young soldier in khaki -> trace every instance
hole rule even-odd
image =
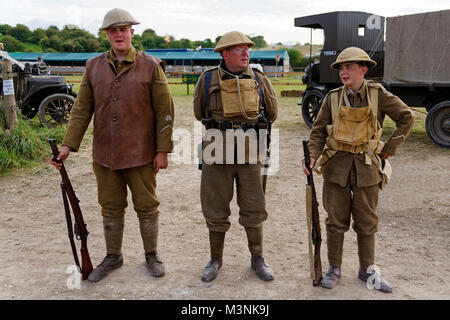
[[[381,85],[365,81],[364,76],[369,68],[377,65],[362,49],[351,47],[342,51],[331,67],[338,70],[344,86],[329,92],[325,98],[311,131],[309,144],[312,166],[319,160],[314,167],[319,173],[323,172],[324,181],[323,188],[323,205],[328,214],[326,221],[328,256],[330,267],[322,282],[324,288],[333,288],[341,274],[344,234],[349,228],[351,216],[353,219],[353,228],[357,234],[358,250],[360,268],[358,277],[365,282],[370,275],[367,268],[375,264],[375,235],[377,231],[378,219],[376,212],[379,188],[382,177],[378,164],[395,154],[398,147],[408,135],[414,124],[414,118],[412,112],[401,100],[384,89]],[[385,143],[380,140],[381,130],[386,114],[396,123],[396,128]],[[384,292],[391,292],[391,285],[375,273],[378,278],[378,289]],[[358,142],[355,137],[367,136]],[[303,163],[303,172],[308,173]],[[341,140],[347,134],[346,142]]]
[[[114,9],[106,13],[101,30],[106,30],[112,48],[110,51],[88,61],[58,159],[66,160],[70,152],[78,150],[85,132],[94,114],[93,167],[97,179],[98,199],[102,212],[107,255],[89,276],[88,280],[96,282],[104,278],[109,272],[123,264],[122,247],[125,208],[127,207],[127,187],[130,189],[135,210],[138,216],[147,264],[151,275],[159,277],[164,275],[164,266],[157,254],[157,248],[159,204],[155,191],[156,187],[156,173],[168,166],[167,153],[172,151],[173,145],[171,138],[174,112],[173,101],[164,72],[162,63],[159,59],[135,50],[130,43],[134,32],[130,25],[139,23],[124,9]],[[61,165],[51,161],[57,168]]]
[[[251,255],[251,266],[262,280],[271,280],[275,277],[269,266],[264,262],[263,253],[263,223],[267,217],[261,171],[261,163],[250,163],[248,143],[245,147],[245,161],[236,163],[236,158],[230,162],[226,160],[226,130],[233,132],[237,128],[244,130],[254,129],[258,133],[259,123],[267,120],[272,122],[276,119],[278,105],[275,93],[269,81],[264,74],[249,67],[249,47],[255,44],[241,32],[235,31],[224,34],[216,46],[215,51],[220,53],[224,59],[218,67],[202,74],[196,86],[194,101],[194,113],[197,120],[207,119],[205,125],[208,130],[221,130],[223,145],[223,159],[217,156],[214,163],[209,163],[203,158],[201,181],[201,200],[203,212],[209,232],[210,249],[211,259],[203,271],[202,280],[208,282],[216,278],[221,267],[225,236],[230,227],[229,217],[231,213],[229,205],[234,193],[234,184],[236,180],[237,192],[237,202],[239,206],[239,223],[244,225],[248,240],[248,245]],[[225,109],[237,107],[237,103],[229,103],[223,106],[223,86],[227,83],[233,85],[238,80],[242,88],[248,84],[246,94],[255,98],[261,96],[261,105],[255,104],[255,108],[261,107],[258,113],[247,117],[241,112],[232,116],[225,115]],[[205,81],[207,72],[211,76],[209,86],[205,95]],[[205,151],[210,142],[204,141],[203,148]]]

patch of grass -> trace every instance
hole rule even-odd
[[[24,52],[30,52],[39,53],[43,52],[43,50],[39,45],[31,43],[23,43],[25,48]]]
[[[62,127],[49,129],[41,125],[38,121],[23,119],[19,113],[17,127],[12,130],[5,129],[5,121],[3,113],[0,113],[0,175],[6,175],[11,169],[28,167],[34,165],[45,157],[49,156],[50,152],[50,148],[47,141],[50,137],[62,142],[66,128]]]
[[[426,113],[425,109],[421,108],[411,108],[415,117],[415,123],[413,128],[411,131],[410,135],[413,136],[417,135],[418,136],[427,136],[425,124],[426,114]],[[395,123],[388,117],[386,117],[383,124],[383,136],[388,137],[386,136],[390,136],[395,129]]]
[[[303,85],[300,76],[291,76],[277,77],[269,77],[269,78],[278,97],[281,97],[281,90],[305,90],[307,85]],[[169,77],[168,81],[172,83],[176,82],[181,84],[169,84],[170,89],[173,96],[194,96],[195,91],[195,87],[193,84],[189,84],[189,90],[187,90],[187,84],[182,84],[182,80],[181,77]],[[73,90],[78,93],[80,82],[83,76],[65,76],[66,81],[74,84]],[[285,85],[284,83],[290,83],[289,85]],[[300,102],[301,97],[297,98]],[[186,93],[189,91],[189,94]],[[294,85],[291,83],[295,83]]]
[[[73,84],[73,90],[76,92],[78,92],[80,85],[81,79],[82,81],[82,76],[78,75],[74,76],[66,76],[68,75],[64,76],[64,77],[66,81]]]

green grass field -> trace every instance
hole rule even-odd
[[[289,76],[277,77],[278,78],[272,77],[269,78],[273,86],[277,96],[281,97],[281,90],[305,90],[306,86],[302,84],[301,79],[301,75],[287,75]],[[187,95],[188,89],[190,96],[194,96],[195,87],[192,83],[187,90],[187,84],[182,84],[182,77],[169,77],[168,79],[169,83],[173,83],[175,82],[180,84],[170,84],[171,93],[175,96],[183,96]],[[77,92],[79,88],[80,82],[83,76],[65,76],[67,82],[74,84],[74,90]],[[284,84],[289,82],[289,85]]]
[[[301,107],[296,104],[301,102],[301,97],[295,98],[281,97],[281,90],[305,90],[307,86],[302,84],[301,79],[301,75],[288,75],[283,77],[269,77],[279,100],[280,108],[283,109],[294,104],[296,109]],[[177,82],[181,84],[170,84],[170,89],[173,96],[178,97],[185,103],[192,99],[194,95],[195,87],[193,84],[189,85],[189,96],[187,93],[187,85],[182,83],[181,77],[171,77],[167,79],[170,82]],[[415,126],[411,134],[426,135],[425,125],[426,111],[424,108],[412,108],[416,117]],[[390,134],[394,130],[395,125],[391,119],[387,118],[386,119],[383,126],[385,136]],[[82,76],[64,76],[68,82],[75,81],[81,81]],[[74,90],[78,91],[79,87],[79,83],[74,83]],[[296,83],[296,85],[282,85],[282,83]],[[303,118],[299,120],[303,123]]]

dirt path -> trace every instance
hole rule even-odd
[[[208,233],[203,219],[199,198],[200,172],[195,165],[170,163],[170,168],[157,175],[158,193],[161,203],[159,251],[166,265],[166,276],[160,279],[153,279],[146,270],[136,214],[129,206],[127,210],[123,249],[125,265],[97,284],[82,282],[80,289],[69,289],[66,282],[71,275],[66,272],[73,262],[67,235],[59,184],[60,178],[56,171],[44,164],[33,174],[28,170],[19,171],[0,179],[0,299],[261,299],[448,299],[450,295],[450,217],[450,170],[449,151],[434,147],[425,135],[417,135],[410,138],[391,161],[394,171],[391,184],[381,193],[378,212],[380,219],[379,231],[377,235],[377,263],[382,273],[394,286],[393,293],[388,295],[368,289],[356,276],[358,265],[356,235],[351,229],[345,236],[343,274],[338,287],[332,290],[311,287],[309,272],[305,222],[304,189],[305,179],[298,166],[301,158],[301,140],[308,137],[309,131],[300,119],[300,113],[293,98],[283,98],[278,121],[280,164],[278,174],[268,178],[267,205],[269,217],[265,225],[265,256],[275,273],[277,279],[268,283],[259,280],[251,269],[244,229],[238,224],[236,201],[232,202],[232,229],[227,233],[224,257],[224,265],[217,279],[211,283],[203,283],[200,279],[201,272],[209,257]],[[65,165],[77,194],[90,233],[88,241],[89,249],[94,266],[104,257],[104,243],[95,182],[92,168],[89,143],[84,143],[81,152],[72,155]],[[193,126],[190,100],[177,98],[176,126],[191,131]],[[324,211],[320,206],[323,238],[322,253],[323,268],[327,269]],[[316,185],[320,204],[322,178],[317,176]]]

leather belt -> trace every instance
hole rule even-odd
[[[241,129],[244,131],[251,129],[257,129],[259,128],[258,123],[254,124],[244,122],[230,121],[223,121],[217,122],[213,120],[210,120],[203,124],[205,124],[206,129],[209,129],[214,128],[223,131],[227,130],[232,129],[232,130]]]

